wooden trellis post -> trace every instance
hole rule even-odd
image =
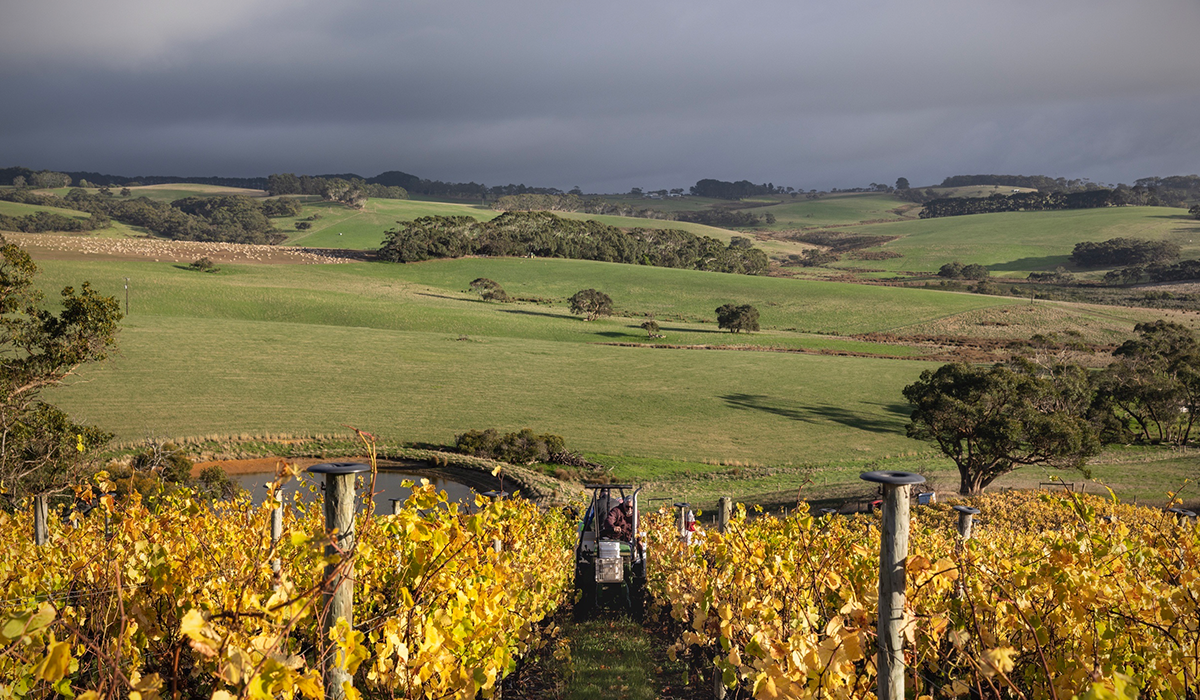
[[[957,529],[960,536],[961,540],[965,541],[971,539],[973,526],[973,516],[978,515],[981,511],[973,507],[961,505],[957,505],[952,508],[958,512],[958,522]]]
[[[719,498],[717,518],[718,531],[722,533],[726,533],[732,514],[732,499],[728,496]]]
[[[33,532],[33,537],[34,541],[37,546],[45,546],[48,540],[48,499],[46,495],[38,495],[34,497],[32,506],[34,519]]]
[[[882,528],[880,555],[878,633],[878,674],[877,695],[880,700],[904,700],[905,670],[901,630],[903,621],[906,592],[906,560],[908,555],[910,490],[911,485],[925,483],[925,478],[913,473],[890,471],[876,471],[860,474],[861,479],[883,485]]]
[[[324,509],[327,533],[332,537],[325,550],[327,556],[342,554],[343,560],[353,552],[355,545],[354,521],[356,496],[355,479],[357,474],[370,471],[370,465],[359,463],[328,463],[311,466],[307,472],[325,475]],[[336,625],[339,619],[344,619],[353,629],[353,570],[339,569],[337,564],[327,564],[323,578],[322,646],[329,644],[329,633]],[[353,683],[353,677],[344,670],[346,661],[339,652],[325,654],[324,663],[324,690],[326,700],[345,700],[344,683]]]

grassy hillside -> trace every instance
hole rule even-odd
[[[17,217],[18,216],[24,216],[43,211],[81,220],[90,218],[90,213],[73,210],[44,206],[4,201],[0,201],[0,214]]]
[[[843,334],[886,331],[983,308],[1020,304],[1022,300],[924,290],[839,284],[569,260],[472,258],[405,265],[366,263],[296,267],[284,266],[228,265],[218,275],[199,275],[180,263],[108,262],[101,265],[60,261],[44,263],[46,286],[55,288],[84,277],[107,294],[121,288],[125,276],[133,280],[134,298],[140,314],[256,320],[495,335],[553,340],[598,341],[644,339],[644,331],[628,328],[652,313],[667,329],[669,343],[737,342],[789,346],[802,334]],[[568,313],[564,299],[582,288],[606,290],[627,320],[586,323]],[[728,302],[753,303],[760,309],[762,327],[776,332],[734,336],[715,327],[715,307]],[[485,303],[466,291],[470,280],[486,276],[500,283],[511,295],[552,299],[554,305]]]
[[[380,248],[386,229],[394,228],[397,222],[410,221],[423,216],[469,216],[481,220],[493,219],[498,213],[478,205],[407,200],[370,199],[362,210],[355,210],[340,204],[322,201],[318,196],[302,197],[304,205],[298,217],[273,219],[274,226],[290,235],[286,245],[363,250]],[[305,231],[296,231],[294,224],[316,213],[320,218],[312,222],[312,228]]]
[[[771,230],[847,225],[867,221],[901,221],[905,219],[892,211],[898,208],[913,206],[889,194],[861,193],[828,195],[820,199],[806,200],[802,196],[795,199],[784,197],[780,204],[747,210],[758,215],[770,213],[776,217],[776,223],[763,228]],[[916,216],[916,209],[912,209],[910,216]]]
[[[640,313],[655,312],[671,344],[751,343],[782,348],[921,355],[921,348],[867,343],[804,331],[920,330],[927,332],[988,324],[1003,316],[1013,329],[1095,327],[1117,337],[1150,314],[1128,310],[1108,316],[1084,306],[1038,304],[1032,312],[1019,300],[918,290],[811,282],[565,260],[469,259],[415,264],[227,265],[215,276],[189,272],[183,264],[117,261],[44,261],[41,284],[48,291],[89,278],[100,292],[120,296],[125,277],[131,278],[130,315],[122,324],[118,355],[102,366],[85,368],[81,382],[49,393],[47,399],[125,439],[217,434],[335,432],[349,424],[375,432],[386,441],[448,442],[467,428],[531,429],[562,434],[571,448],[602,456],[616,477],[655,482],[654,492],[701,498],[727,494],[764,501],[794,499],[796,485],[811,475],[815,489],[852,488],[865,466],[914,469],[952,484],[950,465],[928,446],[904,437],[907,409],[899,391],[934,362],[809,354],[618,347],[606,342],[645,342]],[[731,300],[755,303],[768,330],[748,336],[719,332],[709,320],[716,305]],[[568,313],[563,298],[584,286],[608,290],[625,316],[588,323]],[[498,280],[513,294],[547,299],[544,303],[487,304],[464,290],[479,275]]]
[[[24,216],[40,211],[44,211],[76,219],[87,219],[91,217],[90,213],[76,210],[25,204],[5,201],[0,201],[0,214],[12,216]],[[101,237],[125,237],[145,235],[144,230],[140,227],[130,226],[113,220],[107,228],[75,235],[87,235]]]
[[[268,431],[336,431],[350,423],[392,440],[452,441],[454,434],[470,428],[534,429],[561,433],[573,449],[647,457],[771,462],[822,461],[914,449],[903,435],[904,412],[897,400],[901,386],[912,381],[926,364],[900,361],[759,353],[678,352],[483,336],[464,340],[452,332],[399,331],[278,322],[139,316],[135,312],[122,331],[120,358],[87,372],[89,382],[54,392],[52,398],[76,417],[103,425],[124,437]]]
[[[840,266],[871,267],[892,270],[936,271],[942,264],[956,260],[965,263],[978,263],[988,266],[994,275],[1026,276],[1030,271],[1051,270],[1060,265],[1071,267],[1067,259],[1076,243],[1083,241],[1101,241],[1120,236],[1174,241],[1182,245],[1184,258],[1200,257],[1200,223],[1180,209],[1161,207],[1122,207],[1113,208],[1044,212],[1013,212],[929,219],[874,226],[852,227],[846,230],[902,236],[899,240],[886,244],[883,249],[902,253],[903,257],[884,261],[844,262]]]
[[[371,199],[362,211],[308,197],[299,217],[275,219],[276,227],[289,233],[288,245],[358,249],[374,249],[380,246],[385,230],[394,227],[397,222],[408,221],[424,216],[468,216],[485,221],[497,217],[500,212],[475,204],[450,203],[413,200],[393,200]],[[591,219],[622,228],[674,228],[727,241],[735,232],[724,229],[682,222],[626,217],[593,215],[573,212],[559,212],[559,216],[581,220]],[[322,218],[312,222],[312,228],[306,231],[295,231],[294,224],[315,213]]]
[[[588,449],[649,456],[772,461],[854,455],[858,445],[897,451],[906,442],[893,428],[899,389],[928,363],[785,354],[624,348],[596,344],[645,340],[638,316],[586,322],[567,313],[562,298],[583,287],[607,289],[626,314],[657,313],[671,344],[746,342],[771,346],[896,354],[915,351],[814,335],[805,331],[863,332],[925,323],[1019,301],[930,291],[844,285],[574,261],[473,259],[406,265],[228,265],[216,276],[190,272],[181,264],[137,262],[44,262],[43,286],[50,290],[88,278],[103,293],[120,295],[125,276],[131,279],[131,313],[121,340],[122,356],[106,367],[87,372],[93,380],[60,392],[65,404],[125,436],[255,430],[299,430],[331,400],[355,405],[334,412],[347,422],[357,410],[373,430],[408,439],[445,439],[451,431],[491,424],[568,432]],[[761,308],[763,326],[781,329],[736,337],[699,321],[724,301],[749,301]],[[513,293],[554,299],[551,304],[490,304],[462,292],[477,275],[499,280]],[[657,417],[663,410],[691,448],[654,449]],[[315,419],[310,431],[336,427],[333,419]],[[768,439],[763,422],[789,432]],[[418,419],[408,413],[415,406],[430,413]],[[845,440],[830,438],[838,430],[848,430]]]
[[[333,430],[348,422],[393,439],[448,441],[456,431],[491,426],[513,429],[527,426],[561,433],[578,449],[640,457],[777,462],[842,459],[914,449],[903,436],[899,393],[928,363],[793,354],[642,349],[595,344],[643,336],[632,318],[587,323],[566,313],[561,301],[551,306],[486,304],[456,291],[480,273],[502,279],[519,271],[533,291],[549,295],[587,285],[628,285],[620,303],[711,314],[712,295],[738,290],[783,299],[798,292],[811,303],[773,309],[764,313],[768,322],[820,324],[832,285],[570,261],[473,260],[420,265],[229,266],[219,275],[201,275],[167,263],[45,263],[44,286],[51,288],[87,277],[104,293],[117,294],[125,276],[131,278],[131,317],[124,323],[119,357],[86,373],[88,381],[53,393],[53,398],[81,418],[94,421],[129,439],[152,435]],[[710,325],[663,322],[672,342],[729,340]],[[927,316],[989,299],[924,292],[911,299],[947,298],[946,305],[930,305]],[[850,287],[877,294],[856,326],[875,327],[884,297],[903,290]],[[805,343],[800,333],[762,334],[753,340]],[[919,302],[895,303],[916,319]]]

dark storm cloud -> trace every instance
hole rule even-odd
[[[1143,3],[1071,0],[1058,2],[677,2],[283,2],[278,0],[172,3],[44,1],[0,7],[0,82],[9,107],[0,111],[0,163],[138,174],[169,173],[248,175],[278,171],[375,173],[396,168],[427,177],[611,190],[684,186],[702,177],[747,178],[808,188],[890,181],[901,174],[923,184],[957,172],[1022,172],[1128,181],[1145,175],[1196,172],[1200,149],[1200,53],[1191,48],[1200,25],[1200,2],[1177,0]]]

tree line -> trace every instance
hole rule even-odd
[[[1185,176],[1153,177],[1142,178],[1135,181],[1134,189],[1140,188],[1153,193],[1164,205],[1171,206],[1185,207],[1190,204],[1195,205],[1200,201],[1200,176],[1194,175]]]
[[[1097,189],[1078,192],[1029,192],[1006,195],[998,193],[985,197],[956,197],[940,198],[926,202],[920,214],[922,219],[975,214],[1020,211],[1045,211],[1124,206],[1131,202],[1120,190]]]
[[[787,193],[786,188],[776,188],[771,182],[759,185],[746,180],[728,182],[715,179],[701,179],[694,185],[690,187],[690,193],[695,196],[721,199],[736,200],[754,196]]]
[[[1120,237],[1100,242],[1085,241],[1076,244],[1070,257],[1071,261],[1081,266],[1094,267],[1117,265],[1137,265],[1170,263],[1178,260],[1181,254],[1181,247],[1176,243],[1169,241],[1158,241]]]
[[[732,242],[727,245],[716,239],[675,229],[635,229],[627,231],[594,220],[576,221],[540,211],[536,212],[507,212],[488,222],[481,222],[466,216],[438,216],[422,217],[387,231],[378,255],[380,259],[395,262],[413,262],[438,258],[453,258],[471,255],[567,258],[746,274],[762,274],[768,269],[768,258],[763,250]]]
[[[97,222],[110,219],[134,226],[140,226],[159,236],[176,240],[267,244],[280,242],[287,237],[273,227],[269,217],[292,216],[299,212],[297,203],[262,202],[242,195],[224,195],[208,197],[188,197],[170,203],[158,202],[145,197],[131,198],[117,198],[76,188],[63,197],[37,194],[27,190],[0,190],[0,200],[89,212]]]
[[[328,201],[334,201],[358,208],[363,206],[367,198],[396,199],[408,199],[408,193],[403,187],[373,183],[353,175],[346,178],[297,175],[291,173],[271,174],[266,180],[265,189],[270,196],[293,195],[317,195]]]
[[[57,232],[80,232],[104,229],[111,225],[110,219],[105,214],[94,214],[88,218],[75,218],[51,212],[40,211],[31,214],[16,216],[0,214],[0,230],[30,233]]]
[[[923,372],[918,380],[902,391],[913,409],[907,429],[908,436],[933,442],[959,467],[961,494],[976,494],[997,478],[1021,466],[1040,465],[1061,468],[1080,468],[1107,443],[1189,444],[1200,405],[1200,343],[1185,325],[1161,321],[1135,325],[1135,336],[1113,351],[1113,361],[1101,372],[1092,372],[1077,364],[1064,362],[1041,363],[1022,357],[989,367],[956,363]]]

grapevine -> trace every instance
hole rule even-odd
[[[1077,697],[1196,699],[1200,679],[1200,578],[1196,570],[1200,530],[1161,511],[1119,504],[1093,496],[1012,492],[985,496],[971,502],[980,509],[974,538],[964,543],[957,537],[954,512],[944,505],[913,510],[904,633],[909,688],[919,696],[1067,700]],[[721,673],[727,687],[745,687],[757,698],[874,698],[879,536],[879,515],[763,517],[748,519],[742,508],[726,533],[702,531],[689,549],[682,548],[666,513],[652,526],[651,592],[674,621],[679,633],[671,654],[686,654]]]
[[[135,493],[118,502],[106,494],[91,513],[52,520],[49,545],[37,548],[30,539],[31,517],[27,511],[0,515],[4,554],[0,559],[0,697],[128,697],[147,700],[163,696],[209,698],[323,697],[321,669],[328,654],[338,654],[355,681],[348,697],[459,698],[489,697],[520,657],[555,631],[540,623],[564,602],[570,585],[572,526],[559,511],[542,512],[527,500],[478,498],[470,507],[448,502],[445,494],[422,482],[397,515],[369,518],[359,514],[357,549],[333,556],[333,563],[354,570],[355,607],[353,628],[341,623],[326,640],[320,636],[321,586],[327,540],[320,504],[296,498],[284,503],[284,531],[279,543],[271,544],[269,520],[273,502],[254,507],[247,498],[208,504],[183,491],[147,505]],[[101,473],[98,492],[110,490]],[[274,558],[282,562],[278,574],[270,566]]]

